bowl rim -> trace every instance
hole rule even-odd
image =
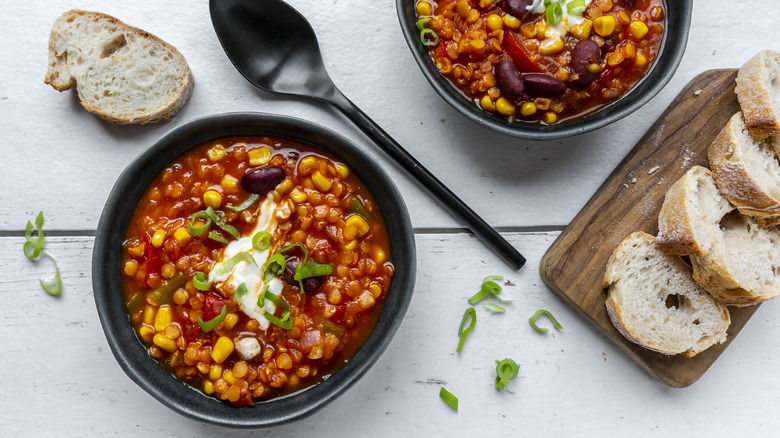
[[[393,181],[373,157],[347,138],[323,126],[294,117],[254,112],[235,112],[205,116],[186,123],[169,131],[131,162],[120,175],[109,195],[98,224],[93,250],[92,269],[93,294],[101,325],[112,352],[123,371],[139,386],[163,404],[182,415],[211,424],[236,428],[253,428],[274,426],[304,418],[323,408],[359,380],[376,362],[387,347],[404,318],[413,294],[416,275],[416,259],[414,233],[404,201]],[[191,148],[211,139],[241,134],[255,134],[290,138],[322,149],[348,165],[370,191],[379,205],[387,225],[393,259],[406,263],[395,262],[395,272],[376,326],[363,345],[348,362],[323,381],[292,394],[240,408],[208,396],[177,379],[150,356],[133,329],[123,299],[111,299],[121,287],[120,260],[120,248],[129,218],[141,194],[156,175],[172,160]]]
[[[664,1],[666,12],[666,27],[660,53],[643,79],[623,96],[597,111],[576,120],[550,125],[509,122],[505,119],[493,115],[479,108],[443,76],[438,71],[426,48],[419,43],[414,6],[417,0],[396,0],[396,10],[403,35],[418,66],[429,83],[446,102],[469,119],[482,126],[509,136],[531,140],[552,140],[585,133],[602,127],[622,119],[638,109],[659,93],[674,75],[683,57],[687,43],[694,0],[675,0],[674,2]]]

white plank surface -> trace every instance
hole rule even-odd
[[[512,233],[507,236],[530,260],[520,272],[511,272],[476,240],[465,233],[429,234],[429,230],[460,226],[340,114],[323,104],[256,91],[235,71],[219,45],[209,19],[207,1],[140,0],[132,2],[85,0],[76,3],[59,0],[3,1],[0,22],[0,148],[0,329],[6,393],[0,400],[0,435],[7,436],[364,436],[494,436],[504,431],[524,436],[554,433],[577,436],[712,435],[770,435],[780,427],[774,408],[780,401],[778,303],[766,303],[704,377],[688,389],[672,389],[657,383],[548,290],[539,277],[538,262],[558,233]],[[207,426],[172,413],[132,383],[114,361],[97,320],[90,280],[92,238],[103,204],[117,176],[131,160],[171,128],[208,114],[248,110],[292,115],[326,125],[371,151],[393,176],[405,198],[418,232],[418,275],[415,297],[406,319],[387,352],[365,378],[333,404],[306,420],[269,430],[233,431]],[[608,128],[564,140],[535,143],[498,135],[474,124],[450,108],[427,84],[402,38],[393,0],[379,2],[288,0],[308,17],[318,35],[327,69],[341,90],[492,224],[514,230],[528,227],[557,228],[565,226],[689,80],[706,69],[737,67],[762,47],[780,50],[780,13],[760,0],[696,2],[686,56],[669,85],[644,108]],[[59,93],[44,84],[49,29],[59,14],[71,8],[104,11],[175,44],[188,60],[196,78],[194,94],[177,118],[165,125],[117,127],[103,122],[82,110],[73,92]],[[504,315],[490,315],[480,307],[478,324],[460,355],[454,354],[457,328],[469,297],[486,274],[505,274],[516,286],[505,289],[515,300]],[[59,260],[65,288],[61,297],[49,297],[36,282],[50,267],[24,259],[21,251],[23,227],[41,209],[47,213],[48,248]],[[496,392],[492,385],[495,359],[512,356],[522,367],[513,394]],[[565,330],[541,336],[528,327],[527,319],[537,308],[547,308],[562,321]],[[437,397],[441,383],[460,398],[460,413],[454,414]]]

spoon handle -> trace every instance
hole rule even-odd
[[[369,137],[374,141],[392,158],[421,183],[421,185],[434,195],[473,232],[485,242],[515,270],[519,270],[526,262],[525,257],[456,195],[420,163],[388,134],[344,95],[336,89],[328,98],[328,102],[332,103]]]

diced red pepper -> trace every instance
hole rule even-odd
[[[202,321],[209,321],[220,315],[225,304],[225,303],[221,296],[214,293],[210,293],[206,295],[203,307],[203,314]]]
[[[507,53],[511,57],[518,72],[523,73],[543,73],[542,67],[532,60],[530,54],[518,37],[512,32],[505,32],[504,45]]]
[[[160,251],[151,244],[151,240],[152,236],[148,232],[144,234],[145,249],[145,253],[144,257],[146,262],[146,280],[149,281],[151,274],[160,274],[161,263],[160,258]]]
[[[446,49],[446,45],[444,41],[440,41],[436,46],[436,47],[432,49],[432,53],[435,60],[436,59],[445,56],[446,56],[447,52]]]

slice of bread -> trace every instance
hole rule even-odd
[[[736,92],[740,106],[745,115],[745,120],[753,136],[757,138],[764,138],[780,134],[780,53],[769,50],[763,50],[750,59],[740,68],[737,78]]]
[[[100,13],[76,10],[72,10],[65,13],[56,20],[52,28],[49,43],[49,64],[45,82],[60,92],[76,86],[81,104],[89,111],[104,119],[117,124],[141,124],[168,120],[178,113],[192,92],[193,78],[185,58],[173,47],[155,36],[144,31],[127,25],[113,17]]]
[[[689,254],[693,270],[693,278],[723,304],[739,306],[751,305],[780,295],[780,232],[774,227],[765,228],[750,217],[729,212],[728,202],[714,187],[711,172],[698,166],[691,169],[669,190],[659,217],[659,245],[665,249],[671,248],[675,254]]]
[[[609,295],[606,301],[606,307],[613,324],[620,333],[632,342],[654,351],[668,355],[680,354],[690,357],[717,343],[725,342],[730,319],[728,310],[691,279],[690,269],[679,257],[665,253],[657,244],[655,237],[643,232],[635,232],[627,237],[615,250],[609,260],[604,281],[604,287],[609,287]]]
[[[780,164],[778,164],[775,148],[780,146],[780,137],[773,137],[766,139],[757,139],[751,135],[743,118],[743,113],[739,112],[732,117],[713,142],[709,149],[709,160],[715,181],[722,194],[744,214],[754,217],[759,223],[766,226],[780,223]]]

